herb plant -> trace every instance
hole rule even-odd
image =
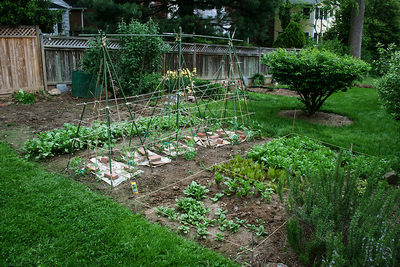
[[[210,191],[209,189],[206,189],[206,186],[202,186],[198,184],[194,181],[193,180],[189,186],[188,186],[187,190],[184,190],[183,192],[186,196],[191,197],[192,197],[197,200],[202,200],[200,199],[207,197],[204,195]]]

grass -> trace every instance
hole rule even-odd
[[[134,215],[127,208],[93,192],[83,185],[44,171],[35,164],[21,160],[5,143],[0,143],[0,169],[1,173],[0,182],[0,266],[234,266],[235,264],[215,253],[191,241],[187,241],[166,228],[150,223],[138,215]]]
[[[400,142],[399,124],[386,113],[379,100],[376,89],[366,88],[353,88],[346,92],[341,92],[333,95],[325,102],[320,111],[334,113],[348,117],[354,121],[354,124],[337,127],[310,123],[300,120],[295,120],[295,133],[326,142],[340,147],[349,148],[351,142],[353,145],[353,150],[359,152],[378,157],[380,142],[381,146],[380,155],[386,157],[390,157],[395,154]],[[278,117],[277,113],[282,110],[302,109],[302,105],[298,99],[291,97],[280,96],[255,93],[250,93],[252,104],[256,113],[257,118],[266,136],[279,137],[292,133],[293,119]]]

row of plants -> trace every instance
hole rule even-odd
[[[157,207],[157,215],[167,217],[169,220],[178,222],[182,224],[178,228],[181,233],[188,234],[191,227],[195,227],[198,238],[206,239],[210,232],[208,231],[209,227],[217,227],[222,232],[216,232],[214,239],[217,241],[222,241],[226,238],[224,232],[236,233],[242,227],[255,232],[257,236],[261,237],[266,234],[263,220],[258,220],[258,226],[246,223],[246,219],[241,220],[237,217],[233,220],[229,220],[226,213],[229,212],[220,208],[214,214],[214,216],[209,216],[210,210],[209,206],[204,206],[204,200],[209,190],[194,181],[193,180],[186,190],[182,190],[185,196],[179,199],[175,199],[177,208],[160,206]],[[211,198],[212,200],[219,199],[221,195],[218,197]]]
[[[288,171],[290,175],[297,176],[301,176],[312,170],[316,171],[321,168],[331,171],[335,169],[336,160],[338,156],[337,152],[323,145],[319,142],[303,137],[296,136],[291,138],[282,138],[271,141],[259,146],[254,146],[246,155],[255,162],[264,164],[265,168],[269,168],[280,169]],[[341,161],[342,167],[348,170],[358,169],[362,170],[359,177],[367,178],[370,172],[375,169],[382,176],[386,173],[391,170],[391,162],[385,159],[377,160],[376,166],[372,163],[377,159],[363,155],[356,155],[351,152],[347,151],[342,154],[343,160]]]
[[[107,126],[106,122],[95,121],[91,127],[80,126],[77,138],[72,148],[73,141],[75,138],[79,127],[72,124],[64,124],[64,129],[56,129],[38,134],[38,138],[31,139],[26,141],[23,148],[26,152],[26,158],[30,158],[41,159],[51,157],[57,154],[69,153],[73,150],[78,150],[90,147],[103,147],[107,145],[109,141],[108,136]],[[131,121],[124,121],[116,123],[112,123],[110,126],[111,145],[115,145],[118,139],[124,135],[134,137],[149,132],[155,131],[154,127],[165,130],[175,129],[180,126],[200,124],[200,120],[196,117],[190,116],[179,116],[179,125],[177,125],[176,115],[171,116],[138,118],[135,122],[136,126],[134,128]]]
[[[381,180],[378,168],[369,170],[361,191],[359,181],[364,171],[362,167],[353,165],[347,170],[342,167],[343,163],[342,154],[335,160],[335,169],[323,168],[316,170],[309,170],[305,175],[308,183],[305,188],[303,180],[293,176],[287,180],[288,196],[284,202],[288,213],[291,217],[286,224],[287,237],[291,248],[297,253],[305,264],[313,264],[313,266],[398,266],[400,262],[399,250],[400,246],[400,230],[399,226],[400,212],[399,206],[400,192],[397,187],[388,187],[387,183]],[[279,195],[283,202],[283,194]]]

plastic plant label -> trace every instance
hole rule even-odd
[[[137,182],[131,182],[131,186],[134,194],[137,194],[138,193],[138,189],[136,183]]]

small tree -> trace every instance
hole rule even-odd
[[[286,28],[282,34],[280,34],[276,40],[273,45],[274,47],[289,48],[302,48],[306,44],[306,40],[305,35],[299,23],[292,21],[291,21]]]
[[[168,49],[164,44],[162,38],[153,36],[122,36],[120,37],[122,48],[121,55],[121,59],[118,63],[120,71],[120,76],[125,92],[129,95],[141,94],[149,92],[153,88],[149,88],[159,81],[154,73],[158,72],[162,66],[162,53],[167,51]],[[143,24],[137,21],[133,20],[128,24],[123,21],[118,25],[118,33],[123,34],[133,34],[154,35],[158,34],[158,25],[150,19],[147,23]],[[161,74],[157,77],[161,79]]]
[[[283,49],[279,49],[267,55],[263,55],[262,64],[268,65],[269,71],[275,80],[281,83],[286,84],[300,95],[300,100],[306,107],[306,112],[311,117],[334,92],[345,91],[350,88],[354,81],[360,79],[365,72],[369,69],[369,65],[363,61],[347,56],[339,56],[331,52],[323,51],[313,48],[304,49],[299,52],[294,51],[290,52]]]

